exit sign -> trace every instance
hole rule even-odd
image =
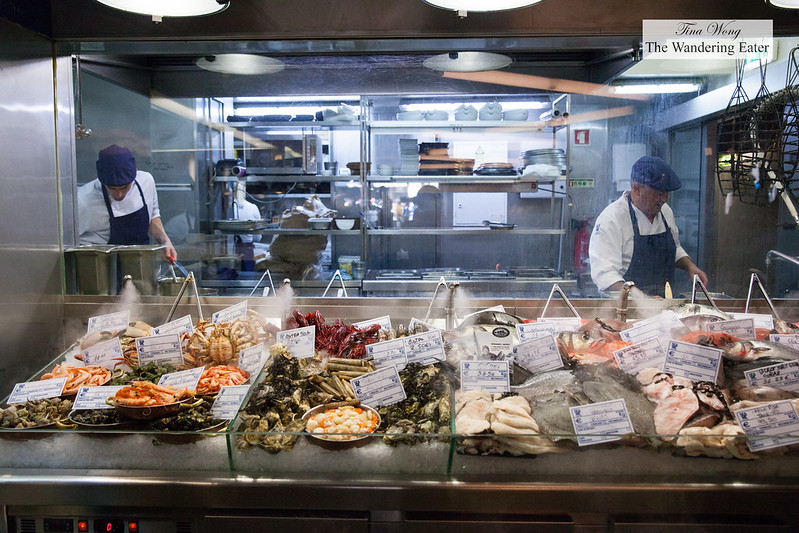
[[[590,144],[590,130],[586,129],[574,129],[574,146],[586,146]]]
[[[594,188],[594,178],[586,178],[582,179],[569,179],[569,188]]]

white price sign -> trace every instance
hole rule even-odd
[[[285,345],[292,357],[299,358],[306,358],[314,356],[315,346],[315,325],[280,331],[276,334],[276,342]]]

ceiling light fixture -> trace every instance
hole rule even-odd
[[[426,67],[435,70],[447,72],[477,72],[497,70],[506,67],[512,63],[512,58],[501,54],[485,52],[468,52],[451,52],[430,57],[422,63]]]
[[[766,3],[771,5],[775,7],[787,9],[799,9],[799,0],[766,0]]]
[[[284,70],[285,64],[281,61],[270,57],[247,54],[220,54],[202,57],[195,60],[195,64],[201,68],[218,73],[244,75],[250,75],[271,74]]]
[[[225,10],[229,5],[229,0],[96,0],[101,3],[113,8],[139,14],[152,16],[154,21],[158,22],[163,17],[188,17],[214,14]]]
[[[526,7],[540,2],[542,0],[422,0],[425,2],[439,8],[456,11],[460,17],[465,17],[467,12],[487,12],[509,10]]]

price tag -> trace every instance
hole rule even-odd
[[[409,336],[401,338],[405,344],[405,352],[408,363],[415,362],[425,365],[445,360],[445,354],[441,331],[436,329],[431,331]]]
[[[535,338],[531,340],[523,342],[513,348],[513,359],[517,364],[533,373],[539,373],[557,369],[563,367],[563,361],[559,353],[555,336],[551,334],[546,337]]]
[[[73,410],[90,409],[90,410],[99,409],[110,409],[114,408],[113,404],[106,403],[108,398],[113,398],[117,391],[125,387],[125,385],[119,386],[108,386],[86,387],[80,387],[73,404]]]
[[[313,357],[315,345],[315,325],[299,328],[279,331],[276,336],[276,342],[284,344],[294,358],[304,358]]]
[[[117,336],[113,338],[90,347],[82,352],[83,362],[88,366],[99,366],[113,370],[116,364],[123,360],[124,356],[120,340]]]
[[[632,327],[620,332],[620,336],[624,341],[634,343],[640,343],[651,338],[657,338],[665,347],[672,338],[671,334],[672,330],[685,328],[683,324],[679,319],[676,314],[670,311],[666,311],[653,317],[638,322]]]
[[[475,329],[474,333],[478,354],[478,359],[485,360],[504,360],[512,355],[512,339],[511,329],[504,326],[497,326],[488,331]]]
[[[215,417],[224,420],[231,420],[235,418],[248,392],[250,387],[246,385],[239,385],[235,386],[225,386],[221,387],[220,391],[215,400],[212,406],[212,412]]]
[[[162,375],[159,380],[158,385],[171,387],[175,390],[185,387],[192,391],[196,390],[198,382],[205,368],[201,367],[196,368],[169,373]]]
[[[570,412],[574,428],[578,438],[578,445],[583,446],[620,440],[623,436],[634,432],[624,399],[618,399],[593,404],[571,407]]]
[[[545,322],[537,322],[535,323],[531,323],[517,324],[516,327],[517,334],[521,342],[525,342],[531,340],[558,334],[554,324]]]
[[[735,319],[753,318],[754,323],[754,327],[762,329],[773,330],[774,328],[774,323],[773,316],[769,314],[745,313],[740,313],[730,312],[729,315]]]
[[[232,322],[240,318],[246,318],[247,310],[247,301],[246,300],[217,312],[212,315],[212,322],[217,323],[225,321],[226,322]]]
[[[510,383],[509,378],[510,374],[508,361],[461,361],[461,391],[477,391],[484,390],[490,393],[503,393],[510,391]]]
[[[352,386],[357,398],[363,403],[372,407],[376,407],[393,404],[403,400],[407,397],[396,367],[389,366],[350,380]]]
[[[685,327],[683,323],[673,311],[666,310],[649,318],[634,322],[631,329],[642,327],[651,327],[656,324],[661,330],[668,331],[675,329],[681,329]]]
[[[367,356],[372,357],[374,365],[378,369],[391,366],[395,366],[399,370],[403,369],[407,363],[407,357],[405,351],[405,345],[404,338],[400,338],[371,344],[366,346]]]
[[[388,332],[391,328],[391,322],[390,317],[387,315],[376,318],[351,324],[362,329],[365,329],[375,324],[379,324],[384,332]]]
[[[784,344],[794,349],[799,350],[799,335],[795,334],[769,334],[769,341]]]
[[[789,361],[786,362],[750,370],[744,371],[744,375],[750,387],[766,386],[788,391],[799,392],[799,361]]]
[[[740,409],[735,412],[736,419],[747,436],[748,447],[752,452],[756,452],[799,442],[799,417],[790,400],[784,400],[750,408]],[[796,435],[789,437],[780,437],[780,435]]]
[[[19,404],[31,400],[57,397],[61,395],[66,382],[68,378],[64,377],[63,378],[49,379],[45,380],[20,383],[15,385],[8,400],[8,404]]]
[[[136,344],[140,366],[152,362],[159,364],[164,364],[183,365],[183,359],[179,334],[169,334],[136,338]]]
[[[185,316],[162,325],[153,328],[152,335],[158,335],[171,333],[175,333],[179,335],[186,333],[193,333],[194,327],[190,314]]]
[[[555,328],[557,332],[567,331],[571,332],[576,331],[582,326],[582,319],[578,317],[554,317],[550,318],[542,317],[537,320],[537,323],[552,324]]]
[[[267,361],[267,353],[263,343],[259,343],[258,345],[246,348],[240,351],[239,358],[237,366],[250,374],[249,380],[255,381],[255,379],[260,373]]]
[[[88,323],[87,333],[91,333],[95,331],[117,331],[127,329],[129,322],[130,310],[90,317]]]
[[[613,354],[619,368],[631,375],[635,375],[645,368],[655,368],[662,369],[665,362],[666,354],[662,347],[658,338],[651,338],[640,342],[614,351]]]
[[[722,356],[722,351],[714,348],[676,341],[670,341],[666,350],[666,355],[663,370],[666,373],[696,381],[705,381],[716,382],[720,368]]]
[[[728,334],[742,340],[751,340],[756,339],[756,335],[754,321],[751,317],[742,319],[727,320],[712,322],[708,322],[706,326],[709,332],[724,333]]]
[[[428,331],[436,330],[437,329],[441,329],[431,324],[415,318],[411,318],[409,322],[408,329],[410,331],[414,331],[419,324],[427,328]]]

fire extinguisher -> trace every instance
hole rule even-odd
[[[572,220],[572,227],[577,230],[575,234],[574,247],[573,264],[576,274],[580,275],[585,274],[589,271],[589,247],[590,235],[589,226],[592,218],[579,220],[575,219]]]

